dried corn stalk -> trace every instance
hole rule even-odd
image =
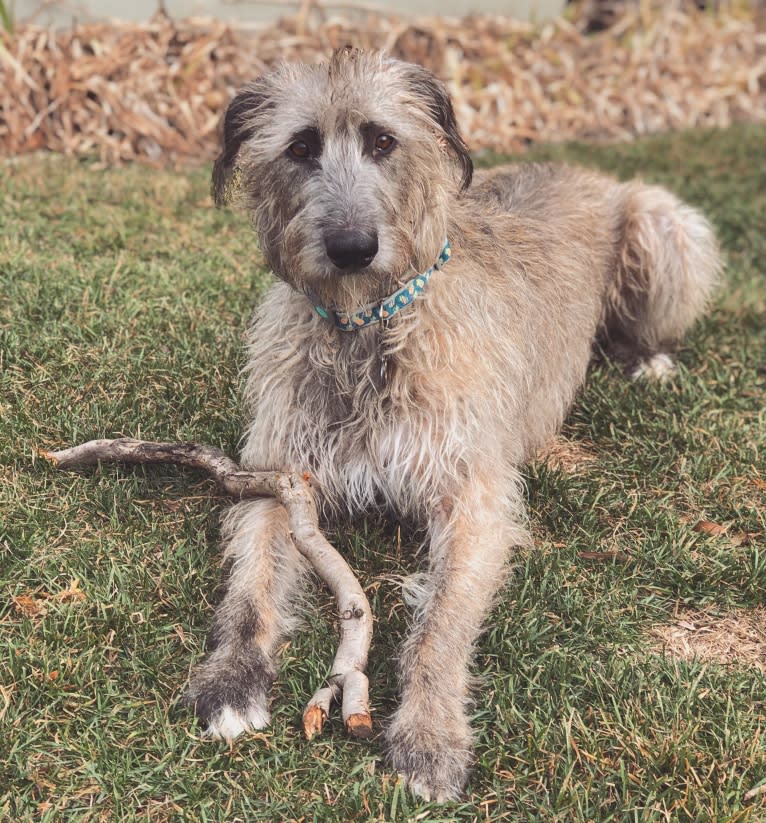
[[[0,154],[10,155],[42,149],[97,157],[108,163],[137,160],[159,164],[208,161],[216,151],[216,126],[230,96],[239,86],[281,60],[315,62],[325,59],[333,49],[347,44],[386,49],[397,57],[426,65],[445,80],[453,96],[460,125],[474,150],[519,151],[532,142],[574,139],[620,140],[670,129],[729,125],[735,121],[766,121],[766,32],[757,9],[698,13],[694,9],[642,2],[631,4],[610,30],[590,36],[583,33],[584,17],[555,20],[538,28],[503,17],[401,19],[375,15],[336,17],[322,13],[313,23],[305,13],[247,33],[213,21],[173,21],[161,14],[146,24],[87,25],[60,32],[29,25],[0,40]]]

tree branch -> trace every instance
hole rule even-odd
[[[161,443],[125,438],[111,440],[94,440],[60,451],[40,451],[42,455],[56,466],[65,469],[105,462],[118,462],[130,464],[174,464],[203,471],[214,478],[222,492],[237,499],[272,495],[285,507],[293,540],[298,550],[310,563],[335,597],[340,617],[340,641],[327,686],[320,688],[310,700],[303,715],[304,732],[309,739],[322,730],[332,702],[342,700],[342,716],[349,734],[361,738],[368,737],[372,731],[368,692],[368,680],[365,673],[372,634],[372,613],[363,589],[350,567],[319,531],[317,512],[308,476],[292,473],[263,471],[243,472],[237,463],[216,447],[190,443]]]

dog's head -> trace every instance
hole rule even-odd
[[[263,251],[276,274],[299,289],[318,293],[326,302],[348,309],[383,297],[406,278],[433,265],[443,245],[451,200],[472,181],[472,163],[458,130],[449,96],[443,84],[424,68],[394,60],[380,52],[338,51],[329,63],[320,65],[286,65],[242,89],[231,101],[223,121],[223,147],[213,169],[213,190],[217,205],[227,200],[234,168],[239,169],[237,189],[254,216]]]

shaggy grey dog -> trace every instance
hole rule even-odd
[[[445,88],[425,69],[373,53],[346,50],[324,65],[287,65],[239,91],[224,120],[223,149],[214,169],[214,193],[220,204],[235,187],[252,213],[265,257],[279,279],[258,308],[250,335],[246,396],[249,423],[242,458],[244,467],[309,471],[325,517],[381,509],[418,521],[428,533],[428,565],[412,628],[399,657],[401,704],[386,728],[389,762],[424,799],[456,798],[467,783],[472,734],[466,717],[472,649],[501,584],[511,549],[529,542],[519,468],[555,434],[584,379],[595,341],[616,353],[633,373],[662,373],[673,367],[667,353],[704,309],[721,268],[716,243],[706,219],[661,188],[617,181],[594,171],[535,164],[501,168],[475,176]],[[236,504],[224,521],[229,588],[216,614],[208,656],[193,675],[188,696],[211,736],[229,738],[269,723],[268,691],[276,672],[276,647],[292,627],[305,571],[279,504],[267,499]],[[228,185],[236,166],[239,185]]]

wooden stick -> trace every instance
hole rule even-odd
[[[64,469],[106,462],[119,462],[131,464],[172,464],[201,470],[212,476],[224,494],[239,499],[272,495],[285,507],[293,540],[298,550],[311,564],[335,597],[340,616],[340,641],[327,685],[319,689],[309,702],[303,716],[304,732],[309,739],[322,730],[332,703],[342,698],[342,716],[349,735],[366,739],[372,732],[368,693],[368,679],[365,673],[372,636],[372,615],[369,603],[357,578],[342,556],[331,546],[319,529],[317,512],[308,477],[293,473],[263,471],[243,472],[237,463],[216,447],[192,443],[161,443],[125,438],[112,440],[94,440],[60,451],[40,451],[41,455],[58,467]]]

